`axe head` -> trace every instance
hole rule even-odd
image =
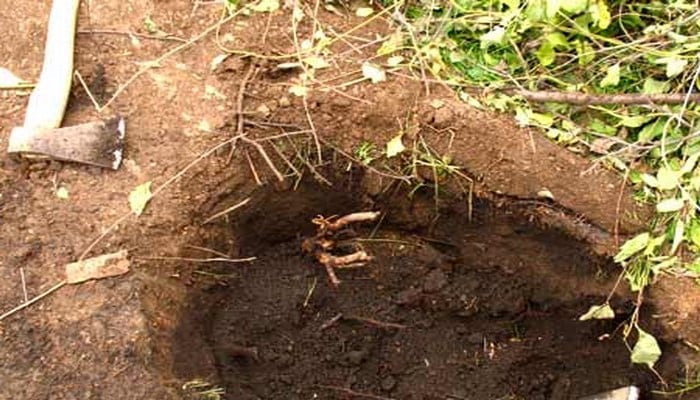
[[[58,160],[81,163],[115,170],[119,168],[122,160],[125,131],[125,120],[119,116],[105,121],[92,122],[61,128],[17,127],[13,129],[10,135],[8,147],[8,153],[31,157],[45,157]]]

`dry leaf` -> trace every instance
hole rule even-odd
[[[299,85],[295,85],[291,87],[290,86],[289,92],[295,95],[295,96],[302,97],[306,96],[308,92],[308,88],[304,86]]]
[[[70,284],[74,284],[95,279],[99,279],[121,275],[129,271],[130,262],[127,258],[128,254],[128,250],[122,250],[118,252],[102,255],[81,261],[68,264],[65,266],[66,282]]]
[[[224,61],[231,55],[229,54],[220,54],[213,58],[210,64],[210,69],[213,71]]]
[[[395,67],[399,65],[404,61],[404,57],[402,56],[392,56],[387,59],[387,65],[390,67]]]
[[[355,13],[357,17],[367,17],[372,14],[373,14],[373,9],[368,7],[360,7],[362,8],[358,8]]]
[[[384,70],[377,66],[373,64],[365,61],[362,65],[362,72],[364,77],[370,79],[372,83],[378,83],[386,80],[386,74]]]
[[[310,56],[303,59],[303,62],[310,66],[312,68],[317,69],[321,69],[329,67],[330,65],[325,59],[319,56]]]
[[[255,4],[249,6],[251,10],[258,12],[274,12],[280,8],[280,4],[279,0],[262,0]]]
[[[65,200],[69,198],[69,193],[67,189],[65,187],[61,186],[55,191],[55,195],[60,199]]]
[[[132,211],[137,215],[141,215],[147,204],[152,196],[150,189],[151,185],[151,180],[138,186],[132,190],[128,197],[129,205]]]
[[[402,140],[403,133],[399,133],[398,135],[393,138],[387,143],[386,148],[386,154],[388,158],[390,158],[397,155],[405,150],[405,146],[403,145]]]

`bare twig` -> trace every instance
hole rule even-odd
[[[138,256],[133,259],[142,260],[152,260],[175,261],[183,261],[201,263],[219,262],[230,263],[242,263],[255,261],[258,258],[254,257],[250,257],[237,259],[226,258],[222,257],[206,258],[193,258],[183,257],[161,256]]]
[[[29,301],[26,285],[26,281],[23,267],[20,267],[19,269],[21,280],[23,294],[23,298],[25,303]]]
[[[76,69],[74,73],[75,76],[78,80],[88,96],[98,113],[99,111],[100,113],[101,107],[91,92],[88,86],[80,74]]]
[[[10,310],[1,315],[0,316],[0,321],[1,321],[14,314],[17,312],[22,310],[37,302],[45,297],[58,290],[68,283],[64,280],[57,284],[40,294],[29,300]]]
[[[202,251],[219,256],[227,258],[229,257],[228,254],[212,249],[204,247],[192,245],[186,245],[186,247]]]
[[[387,397],[366,393],[358,392],[351,389],[338,386],[326,385],[316,385],[320,388],[328,389],[345,393],[351,396],[358,397],[368,398],[378,400],[394,400],[394,399]]]
[[[259,154],[260,154],[274,174],[276,176],[277,180],[281,182],[284,181],[284,177],[279,171],[274,164],[261,144],[257,141],[243,136],[241,140],[255,147]]]
[[[78,30],[77,33],[80,34],[116,35],[120,35],[139,38],[152,40],[169,41],[174,41],[182,43],[187,43],[187,40],[178,37],[167,35],[169,36],[164,36],[143,34],[127,31],[114,30],[106,29],[92,29],[90,30]]]
[[[357,321],[381,328],[404,329],[408,328],[408,326],[402,324],[387,322],[380,321],[375,319],[355,316],[350,317],[344,317],[344,319]]]
[[[262,186],[263,184],[259,176],[255,167],[248,151],[246,150],[244,153],[250,169],[252,174],[255,181],[258,186]],[[232,155],[233,150],[235,149],[232,146],[230,155]]]
[[[343,313],[339,313],[327,321],[322,324],[319,328],[320,331],[326,330],[338,322],[339,320],[343,318]]]
[[[208,223],[214,220],[235,210],[241,207],[246,205],[250,200],[250,198],[246,198],[240,202],[229,207],[221,211],[216,213],[205,220],[202,224],[203,225]]]

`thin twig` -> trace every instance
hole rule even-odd
[[[21,280],[23,294],[23,298],[25,303],[29,300],[27,291],[26,282],[24,271],[24,267],[20,267],[19,269]]]
[[[174,41],[182,43],[187,43],[188,40],[173,36],[161,36],[151,35],[136,33],[128,31],[113,30],[107,29],[93,29],[91,30],[77,30],[77,34],[93,34],[116,35],[120,35],[139,38],[152,40],[169,41]]]
[[[365,323],[374,326],[382,328],[403,329],[409,328],[407,326],[402,324],[387,322],[380,321],[375,319],[355,316],[350,317],[344,317],[344,319],[357,321]]]
[[[212,249],[204,247],[192,245],[186,245],[186,247],[202,251],[226,258],[229,258],[229,255],[219,251]]]
[[[202,224],[203,225],[208,223],[214,220],[235,210],[247,204],[250,200],[250,198],[246,198],[240,202],[229,207],[221,211],[216,213],[205,220]]]
[[[351,396],[358,397],[369,398],[377,400],[395,400],[392,398],[366,393],[358,392],[351,389],[338,386],[326,385],[317,385],[317,387],[337,391],[342,392],[347,394]]]
[[[242,263],[255,261],[258,257],[251,257],[236,259],[227,258],[223,257],[203,258],[175,257],[173,256],[137,256],[133,259],[140,260],[151,260],[174,261],[183,261],[201,263],[221,262],[228,263]]]
[[[274,164],[264,149],[262,145],[255,140],[242,136],[241,140],[247,143],[252,145],[256,148],[258,152],[263,158],[269,167],[275,175],[278,181],[282,182],[284,181],[284,177],[279,171]]]
[[[88,96],[98,113],[99,111],[100,113],[101,107],[91,92],[88,86],[77,69],[74,73],[75,76],[78,80]]]
[[[339,313],[325,322],[319,327],[319,331],[321,331],[325,330],[329,328],[335,324],[343,317],[343,313]]]
[[[1,315],[0,316],[0,321],[1,321],[17,312],[22,310],[37,302],[45,297],[58,290],[68,283],[64,280],[57,284],[40,294],[29,300],[10,310]]]
[[[250,169],[257,186],[262,186],[263,184],[259,176],[255,167],[248,151],[246,150],[244,153],[248,163]],[[235,149],[232,147],[231,152]]]

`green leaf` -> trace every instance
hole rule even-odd
[[[650,235],[647,231],[643,233],[639,234],[633,238],[628,240],[622,245],[618,254],[614,257],[614,261],[619,263],[628,259],[635,254],[644,249],[647,245],[650,239]]]
[[[618,63],[611,66],[607,68],[606,76],[602,79],[600,83],[600,87],[617,86],[620,80],[620,64]]]
[[[561,0],[546,0],[546,17],[550,20],[554,18],[559,10],[561,6]]]
[[[551,114],[547,114],[532,112],[530,115],[531,120],[535,121],[537,124],[543,127],[550,127],[552,126],[554,122],[554,118]]]
[[[675,227],[674,233],[674,237],[670,254],[674,254],[682,242],[684,237],[685,224],[682,220],[678,220]],[[661,269],[661,266],[658,267]]]
[[[625,116],[620,120],[620,124],[627,127],[636,128],[641,126],[648,122],[652,118],[648,116],[639,115],[637,116]]]
[[[657,212],[661,213],[665,213],[674,212],[679,210],[683,208],[684,202],[682,199],[670,198],[672,199],[664,199],[657,203],[656,208]]]
[[[662,353],[657,341],[654,337],[637,326],[638,335],[638,339],[633,349],[632,348],[631,361],[634,363],[647,365],[651,369],[660,357]]]
[[[659,184],[657,179],[653,176],[645,173],[641,175],[641,180],[648,186],[653,188],[657,188]]]
[[[577,14],[586,10],[589,4],[589,0],[567,0],[563,2],[561,8],[569,14]]]
[[[644,80],[642,92],[645,94],[657,94],[666,93],[670,88],[670,84],[665,81],[659,81],[649,77]]]
[[[685,59],[674,57],[667,57],[663,58],[656,59],[657,64],[666,64],[666,77],[670,78],[674,77],[682,73],[686,67],[689,62]]]
[[[393,157],[399,154],[405,150],[405,146],[402,142],[403,131],[388,141],[386,147],[386,156],[389,158]]]
[[[691,172],[692,172],[696,165],[700,156],[700,152],[695,152],[688,157],[683,166],[681,169],[681,173],[684,174]]]
[[[679,185],[680,179],[683,174],[681,171],[676,171],[669,168],[665,166],[661,166],[658,171],[656,177],[659,184],[657,189],[664,190],[669,190],[674,189]]]
[[[504,43],[506,36],[506,31],[504,27],[497,25],[492,29],[488,32],[484,34],[480,37],[480,45],[481,49],[486,49],[493,44],[500,44]]]
[[[611,15],[607,6],[605,0],[599,0],[589,8],[591,16],[593,20],[600,29],[606,29],[610,25],[611,21]]]
[[[548,41],[544,41],[535,53],[535,54],[539,61],[541,65],[545,67],[551,65],[555,61],[556,55],[554,50],[554,46]]]
[[[568,49],[572,46],[568,42],[566,38],[562,33],[558,32],[553,32],[545,35],[545,41],[549,43],[556,49],[560,48],[563,49]]]
[[[693,219],[689,227],[687,232],[688,234],[688,238],[695,246],[700,247],[700,221]]]
[[[662,135],[666,122],[666,118],[657,118],[652,122],[646,125],[642,128],[638,134],[638,141],[643,143],[647,143],[652,141]]]
[[[592,319],[612,319],[615,317],[615,313],[609,304],[606,303],[601,305],[595,305],[591,306],[587,312],[579,317],[579,321],[584,321]]]
[[[575,44],[576,48],[576,52],[578,57],[578,61],[579,65],[586,65],[590,63],[594,60],[595,54],[594,50],[589,43],[584,41],[578,40]]]

